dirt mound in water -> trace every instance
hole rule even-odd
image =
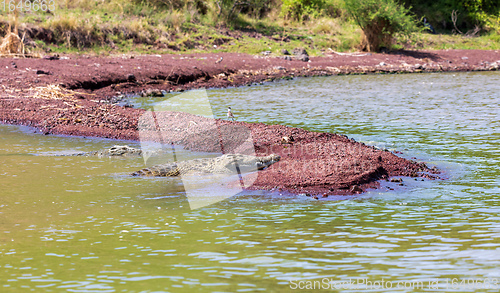
[[[393,153],[360,143],[341,135],[326,133],[319,133],[281,125],[268,125],[260,123],[252,123],[217,120],[180,112],[156,112],[153,123],[140,125],[141,138],[169,144],[179,144],[192,151],[232,153],[263,156],[275,154],[281,155],[281,160],[263,171],[250,175],[253,182],[251,189],[260,189],[284,191],[295,193],[307,193],[326,197],[331,194],[348,194],[361,193],[368,188],[377,188],[377,180],[388,179],[392,176],[399,176],[435,178],[436,170],[430,169],[423,163],[416,163],[397,156]]]

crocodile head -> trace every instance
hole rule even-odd
[[[108,150],[109,156],[123,156],[129,154],[140,154],[141,150],[139,149],[132,148],[127,145],[115,145]]]
[[[265,168],[279,161],[282,158],[278,155],[274,154],[270,154],[270,155],[262,157],[256,157],[257,161],[256,163],[257,165],[257,169],[260,170]]]
[[[281,158],[279,155],[273,154],[266,156],[258,157],[254,156],[250,156],[238,154],[227,154],[220,157],[224,164],[226,168],[233,169],[237,165],[241,171],[251,172],[252,171],[261,170],[279,161]]]

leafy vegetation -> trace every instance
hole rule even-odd
[[[28,48],[48,52],[93,52],[101,54],[134,52],[159,53],[225,51],[255,53],[270,51],[276,53],[285,48],[305,47],[310,54],[320,55],[330,50],[339,51],[369,50],[376,51],[381,46],[396,48],[446,48],[450,47],[499,49],[500,19],[499,4],[498,0],[400,0],[363,0],[162,0],[56,0],[56,9],[49,11],[18,11],[19,17],[14,21],[13,13],[0,13],[0,35],[5,35],[11,26],[16,25]],[[423,16],[437,29],[438,33],[447,35],[438,37],[417,30]]]
[[[500,33],[500,1],[496,0],[408,0],[404,0],[407,7],[411,6],[413,11],[421,17],[426,17],[434,26],[438,31],[445,32],[453,31],[456,33],[467,32],[476,29],[476,27],[485,32],[496,31],[497,34]]]
[[[394,0],[345,0],[346,9],[363,31],[366,43],[366,49],[369,51],[378,51],[381,46],[389,48],[392,46],[393,40],[395,34],[404,34],[409,35],[417,30],[415,17],[411,15],[409,10],[402,5],[400,5]]]

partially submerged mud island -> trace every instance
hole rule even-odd
[[[281,158],[262,171],[247,175],[256,177],[250,189],[287,191],[297,194],[303,193],[326,197],[331,194],[349,194],[362,193],[367,187],[377,187],[377,180],[389,178],[393,176],[427,177],[432,178],[435,172],[422,163],[416,163],[399,157],[390,152],[377,149],[352,140],[344,136],[327,133],[318,133],[280,125],[268,125],[257,123],[236,122],[212,119],[180,112],[162,112],[157,117],[162,131],[163,143],[175,143],[194,151],[217,152],[223,142],[225,153],[232,153],[238,150],[245,152],[241,147],[251,136],[256,156],[265,157],[274,154]],[[41,104],[41,100],[29,99],[23,103],[26,112],[33,112],[33,116],[24,117],[22,121],[14,119],[21,118],[11,116],[5,121],[25,124],[41,128],[46,133],[92,136],[103,136],[138,140],[137,119],[144,111],[136,109],[129,109],[113,106],[103,106],[97,109],[62,100],[53,100],[51,106]],[[98,115],[103,120],[89,119],[94,116],[84,109],[106,111],[108,115]],[[38,111],[38,109],[49,109],[52,118],[39,123],[40,114],[47,118],[46,111]],[[193,135],[193,127],[204,130]],[[109,122],[106,117],[114,117],[115,124]],[[292,138],[292,141],[283,141],[283,137]],[[7,100],[2,100],[2,109],[5,104]],[[74,116],[70,122],[68,114]],[[58,108],[66,105],[70,108]]]
[[[217,152],[222,149],[227,153],[244,153],[249,151],[248,141],[252,143],[250,152],[254,151],[257,157],[276,156],[280,158],[261,172],[246,175],[257,177],[250,179],[253,183],[250,189],[287,191],[293,193],[302,193],[320,196],[361,193],[367,188],[377,188],[377,180],[398,176],[417,177],[434,179],[439,171],[427,167],[424,163],[417,163],[397,156],[393,153],[357,142],[342,135],[312,132],[303,129],[278,125],[268,125],[259,123],[236,122],[224,120],[215,120],[186,113],[174,112],[161,112],[156,115],[157,121],[161,128],[163,142],[183,145],[187,149],[194,151]]]
[[[402,54],[345,55],[333,54],[329,57],[311,57],[309,62],[240,54],[206,54],[179,56],[151,56],[92,58],[70,56],[66,59],[0,59],[0,122],[4,123],[33,126],[46,134],[61,134],[133,140],[139,140],[139,119],[146,111],[112,104],[118,95],[135,92],[177,91],[200,88],[236,86],[293,76],[325,75],[376,72],[419,72],[475,70],[497,70],[500,57],[500,51],[465,51],[453,50],[434,52],[415,52]],[[273,154],[280,156],[280,160],[261,171],[247,176],[258,176],[250,189],[288,191],[297,194],[308,193],[319,197],[331,194],[352,194],[361,193],[371,187],[377,187],[377,181],[399,176],[435,178],[438,171],[421,164],[397,156],[393,153],[360,143],[341,135],[326,133],[318,133],[292,127],[210,119],[185,113],[163,112],[161,127],[170,130],[164,142],[179,144],[193,151],[218,152],[223,139],[224,153],[236,151],[241,142],[251,136],[255,156],[264,157]],[[195,127],[207,131],[193,136],[190,132],[175,130]]]

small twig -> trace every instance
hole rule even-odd
[[[461,34],[464,34],[458,29],[456,24],[458,15],[457,14],[457,10],[453,10],[451,15],[452,21],[456,31]]]
[[[335,54],[342,56],[356,56],[354,57],[366,56],[369,54],[367,53],[361,53],[357,52],[353,53],[347,53],[337,52],[330,48],[327,49],[332,53]]]
[[[477,35],[481,30],[481,29],[477,24],[473,30],[469,30],[465,35],[467,37],[473,37],[477,36]]]
[[[20,46],[22,47],[22,53],[24,57],[25,54],[25,50],[24,41],[26,33],[26,30],[23,34],[23,36],[21,40]]]
[[[165,80],[168,81],[168,80],[170,76],[176,68],[175,66],[173,67],[172,68],[172,69],[170,73],[168,75]]]

